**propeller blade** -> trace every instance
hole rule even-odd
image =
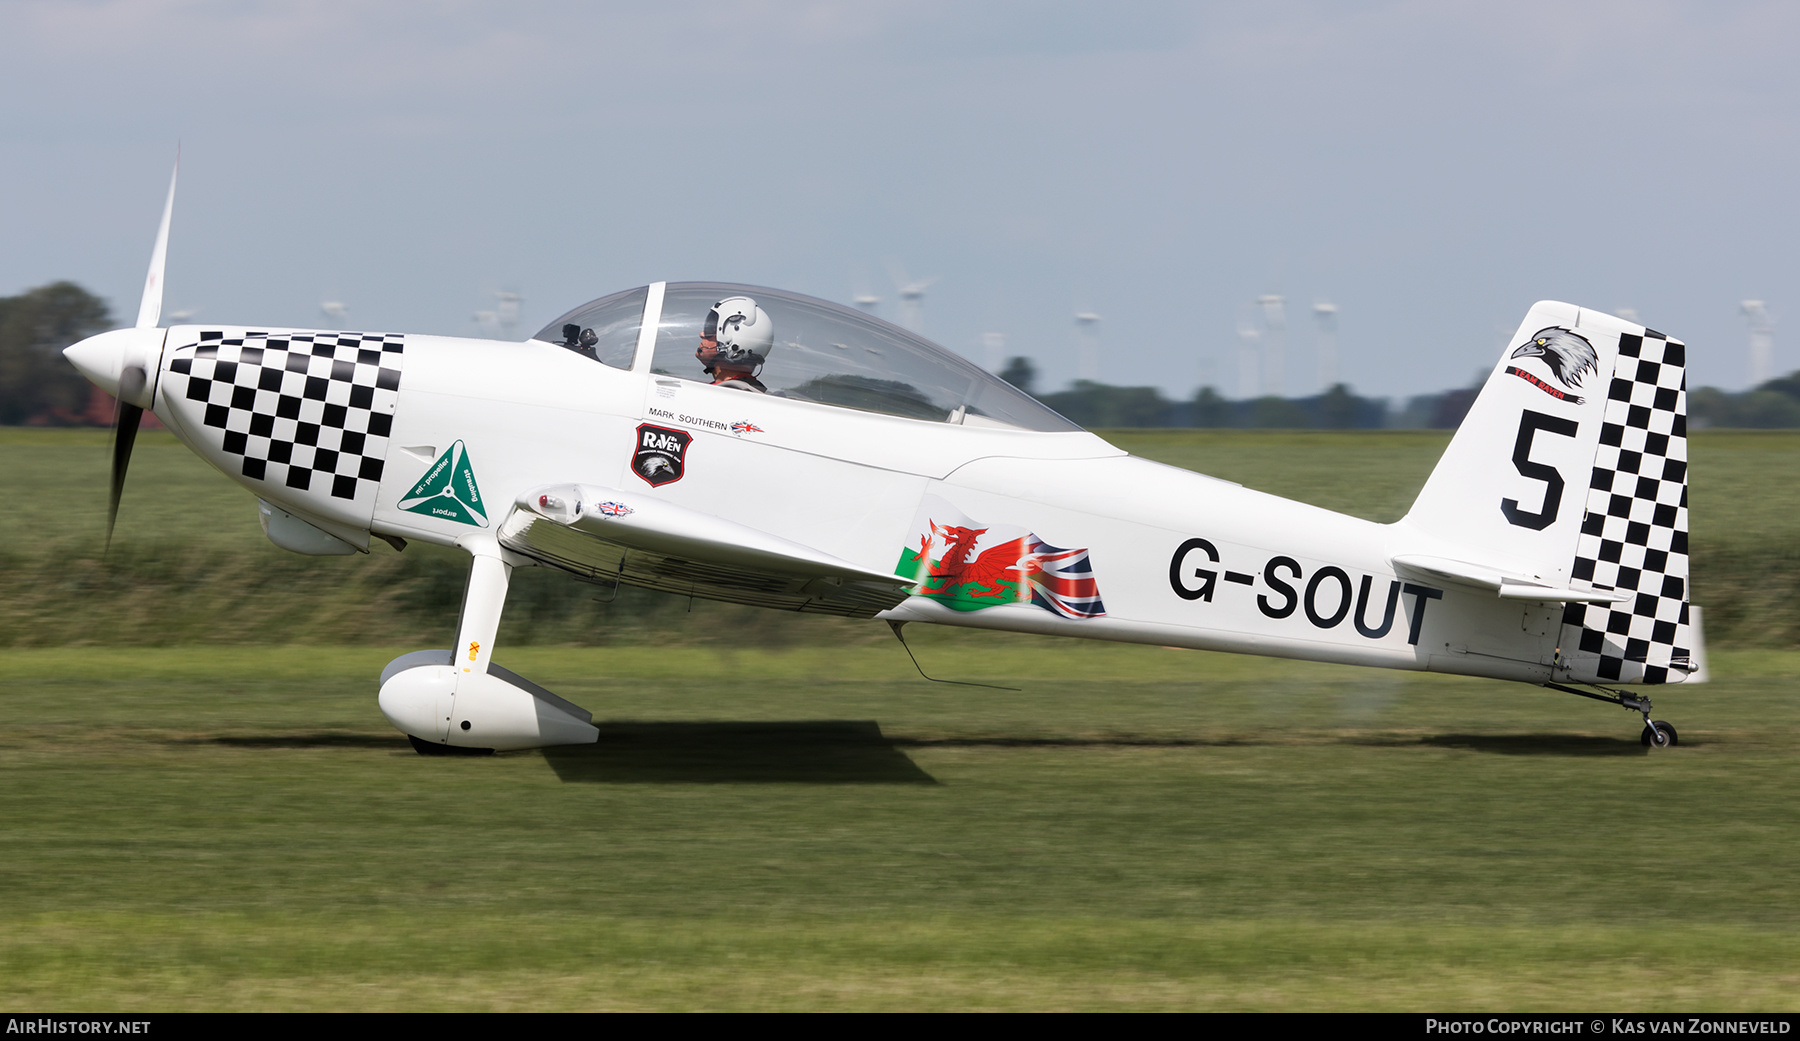
[[[144,409],[120,400],[115,417],[106,548],[109,553],[124,482],[140,422]],[[138,369],[140,380],[142,375]]]
[[[123,401],[134,402],[140,398],[148,383],[147,372],[142,365],[127,363],[120,373],[118,396]]]
[[[89,338],[66,349],[65,353],[81,372],[103,389],[113,391],[117,401],[113,429],[109,503],[106,533],[106,549],[109,553],[129,462],[145,407],[133,402],[147,397],[150,369],[156,366],[162,347],[162,333],[155,334],[153,342],[144,334],[133,335],[119,330]],[[161,319],[167,246],[179,168],[179,147],[135,325],[135,329],[157,329]]]
[[[172,173],[170,186],[154,248],[136,323],[137,328],[155,328],[160,322],[163,299],[165,260],[179,165],[179,149],[175,169]]]

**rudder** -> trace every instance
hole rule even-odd
[[[1621,333],[1572,572],[1575,581],[1634,594],[1632,601],[1610,605],[1569,603],[1565,608],[1562,647],[1573,679],[1657,684],[1680,681],[1696,668],[1697,635],[1690,624],[1689,591],[1685,345],[1652,329]]]
[[[1471,565],[1546,587],[1543,600],[1565,603],[1555,666],[1557,678],[1576,682],[1677,683],[1696,668],[1696,637],[1689,623],[1687,551],[1685,345],[1665,335],[1605,314],[1557,302],[1535,304],[1497,364],[1407,517],[1394,526],[1408,555]],[[1583,593],[1616,596],[1617,602],[1580,602]]]

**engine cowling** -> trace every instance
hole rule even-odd
[[[191,449],[272,506],[356,550],[365,550],[387,457],[402,376],[406,338],[400,335],[296,330],[179,326],[169,329],[155,388],[155,412]],[[276,517],[280,530],[296,535],[288,546],[271,525],[270,538],[301,553],[341,551],[298,526]]]

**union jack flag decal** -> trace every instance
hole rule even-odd
[[[1030,604],[1060,617],[1077,620],[1105,617],[1106,613],[1087,548],[1056,548],[1021,526],[984,524],[969,518],[944,499],[926,495],[915,518],[914,544],[902,549],[894,572],[917,581],[913,595],[927,597],[955,611],[975,611],[1011,604]]]
[[[731,431],[737,434],[750,433],[759,433],[764,432],[761,428],[748,421],[736,421],[731,426]]]
[[[611,501],[596,504],[595,509],[602,514],[613,517],[628,515],[634,512],[631,508],[622,503]]]
[[[1106,612],[1100,596],[1087,549],[1062,549],[1048,545],[1034,535],[1026,537],[1027,552],[1020,562],[1030,588],[1032,604],[1062,616],[1077,619],[1102,617]]]

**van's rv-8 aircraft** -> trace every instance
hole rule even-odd
[[[120,402],[112,465],[113,518],[142,410],[151,410],[183,444],[256,496],[267,537],[295,553],[330,555],[416,540],[464,549],[472,561],[455,647],[404,654],[381,673],[379,709],[424,754],[594,743],[591,713],[493,663],[496,632],[513,568],[544,566],[582,577],[776,609],[1165,645],[1521,681],[1614,703],[1643,714],[1645,744],[1672,746],[1678,737],[1634,688],[1705,680],[1700,611],[1688,604],[1684,344],[1663,334],[1597,311],[1547,301],[1531,308],[1408,514],[1390,525],[1350,517],[1128,455],[951,352],[857,310],[777,290],[711,283],[655,283],[585,303],[524,342],[259,327],[159,326],[173,179],[136,324],[67,347],[72,364]]]

